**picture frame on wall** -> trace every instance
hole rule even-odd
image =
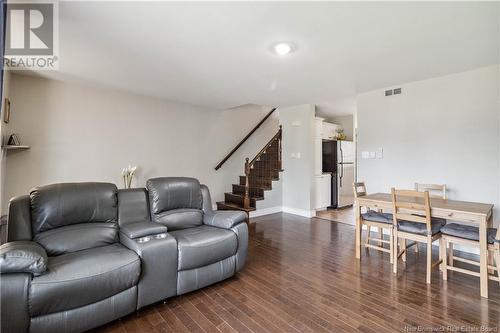
[[[4,123],[8,124],[10,120],[10,100],[7,98],[5,98],[4,101],[4,108],[3,119]]]

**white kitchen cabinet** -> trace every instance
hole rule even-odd
[[[323,142],[321,137],[314,139],[314,156],[315,160],[314,167],[314,174],[317,175],[322,175],[322,142]]]
[[[331,174],[324,174],[315,176],[315,209],[319,210],[327,208],[331,203]]]
[[[319,117],[315,117],[315,128],[314,137],[317,138],[322,138],[323,126],[324,118]]]
[[[337,129],[341,128],[341,126],[336,124],[325,122],[323,122],[322,131],[322,138],[326,140],[333,140],[336,138],[337,134]]]

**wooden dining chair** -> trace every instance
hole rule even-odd
[[[398,260],[401,256],[406,263],[406,255],[408,248],[419,242],[425,243],[427,248],[426,279],[427,284],[431,284],[431,274],[432,268],[440,264],[441,259],[432,264],[432,242],[441,238],[441,234],[440,230],[446,222],[444,219],[436,219],[431,217],[430,197],[428,191],[420,192],[413,190],[397,190],[393,187],[391,191],[393,207],[393,219],[394,229],[393,248],[395,252],[393,256],[394,258],[393,272],[397,274],[398,264]],[[407,246],[406,240],[415,242]]]
[[[415,190],[421,192],[423,192],[428,191],[431,198],[434,197],[439,198],[446,199],[446,185],[444,184],[440,184],[420,183],[416,182],[415,185]],[[418,253],[419,251],[418,243],[416,243],[415,246],[415,253]]]
[[[441,229],[442,235],[440,242],[440,256],[442,260],[443,275],[443,280],[447,280],[449,270],[480,277],[480,273],[455,266],[453,262],[457,261],[472,265],[479,266],[479,262],[454,255],[453,248],[453,244],[460,244],[468,246],[473,246],[479,248],[479,228],[474,226],[467,225],[456,223],[449,223]],[[488,249],[487,253],[488,271],[488,279],[500,282],[500,228],[488,228],[487,233]],[[449,254],[445,252],[449,246]]]
[[[374,249],[382,252],[389,253],[391,264],[393,261],[393,244],[392,239],[393,235],[392,214],[382,212],[382,210],[375,211],[367,207],[367,212],[361,213],[360,220],[360,227],[362,232],[363,225],[365,225],[367,229],[367,236],[363,245],[364,247]],[[365,182],[353,183],[353,188],[355,199],[356,199],[367,194]],[[378,238],[371,238],[371,228],[373,227],[377,228]],[[388,229],[389,235],[389,240],[385,240],[383,236],[383,231]],[[374,240],[378,245],[371,244]],[[388,244],[389,248],[384,247],[384,244]]]

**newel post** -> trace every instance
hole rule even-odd
[[[282,125],[279,125],[279,135],[278,140],[279,140],[278,157],[279,161],[280,169],[282,169]]]
[[[245,209],[249,209],[250,207],[249,185],[250,165],[248,156],[245,160],[245,185],[244,207]]]

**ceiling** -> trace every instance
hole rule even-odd
[[[60,2],[60,71],[39,74],[61,80],[74,81],[213,108],[228,108],[248,103],[280,106],[313,103],[340,113],[349,113],[353,106],[352,98],[357,93],[411,81],[419,80],[499,63],[499,3],[433,2],[410,3],[406,2],[308,2]],[[296,51],[280,58],[269,50],[278,41],[293,41]]]

